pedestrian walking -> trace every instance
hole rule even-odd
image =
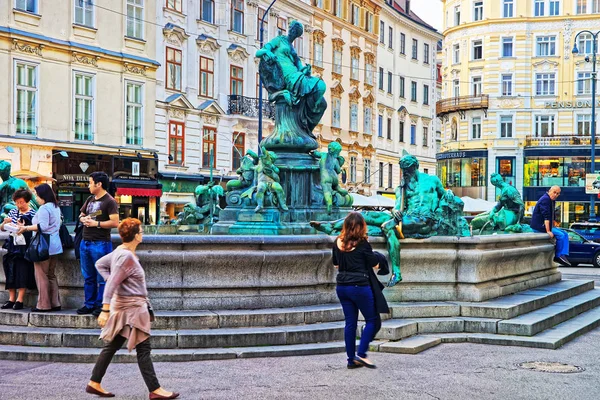
[[[538,201],[535,205],[530,224],[531,228],[538,232],[549,234],[551,238],[556,238],[555,251],[555,256],[554,261],[565,266],[571,265],[566,257],[569,253],[569,240],[568,235],[565,231],[554,226],[555,206],[555,200],[561,195],[561,188],[557,186],[552,186]]]
[[[379,266],[379,258],[373,251],[367,239],[367,225],[362,215],[357,212],[352,212],[345,218],[342,229],[333,246],[332,255],[334,267],[338,269],[336,292],[341,303],[345,318],[345,327],[344,334],[347,357],[347,367],[350,369],[362,367],[377,368],[367,357],[367,350],[381,324],[379,315],[376,309],[374,293],[370,283],[370,276]],[[356,334],[359,310],[364,317],[366,323],[359,344],[358,351],[356,351]]]
[[[24,297],[27,289],[32,290],[37,290],[35,280],[34,267],[33,263],[25,259],[25,252],[32,238],[32,232],[26,232],[22,235],[17,235],[19,228],[18,223],[21,222],[25,226],[31,226],[35,211],[30,206],[32,195],[29,190],[19,189],[13,194],[12,198],[16,206],[9,212],[7,216],[0,225],[0,230],[5,231],[10,230],[10,234],[3,247],[6,249],[6,253],[3,257],[3,266],[6,280],[5,283],[5,288],[9,293],[9,300],[0,307],[2,309],[11,309],[18,310],[23,309]]]
[[[178,393],[165,391],[160,385],[156,376],[151,358],[150,328],[153,315],[148,298],[144,271],[135,253],[137,246],[143,241],[143,232],[140,219],[128,218],[119,223],[118,231],[123,241],[113,252],[101,258],[96,265],[98,271],[106,281],[102,307],[98,322],[102,329],[101,337],[106,343],[101,352],[94,368],[91,379],[86,388],[86,392],[104,397],[115,397],[102,387],[101,382],[114,355],[127,340],[127,347],[130,352],[135,348],[137,355],[138,365],[149,392],[149,399],[174,399],[178,397]]]
[[[111,229],[117,227],[119,222],[118,206],[114,198],[107,192],[109,181],[108,175],[103,172],[93,172],[89,178],[89,190],[91,194],[80,210],[80,222],[84,225],[80,247],[80,264],[84,282],[84,305],[76,311],[79,315],[93,314],[98,317],[101,308],[105,283],[101,275],[96,271],[95,264],[100,258],[108,254],[113,250],[111,238]]]
[[[45,183],[39,185],[34,188],[37,202],[40,206],[32,219],[32,225],[26,227],[23,223],[19,223],[19,234],[32,231],[41,234],[48,235],[49,239],[48,247],[49,251],[49,259],[42,261],[34,262],[35,279],[38,290],[38,299],[36,307],[32,308],[31,312],[61,311],[61,304],[59,294],[59,288],[55,272],[56,256],[63,252],[62,244],[59,233],[60,228],[62,221],[62,216],[56,196],[51,186]]]

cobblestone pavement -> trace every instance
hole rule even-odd
[[[487,399],[511,400],[516,399],[560,399],[597,400],[600,396],[600,328],[556,350],[552,350],[467,344],[444,344],[417,355],[401,355],[374,353],[370,357],[379,365],[377,370],[360,369],[346,370],[344,354],[298,357],[245,359],[181,363],[156,363],[156,371],[164,388],[180,390],[182,399],[357,399]],[[83,392],[93,366],[89,364],[77,364],[0,361],[0,399],[85,399],[94,397]],[[117,394],[117,399],[145,399],[149,398],[136,364],[115,364],[110,367],[104,382],[105,387]],[[543,373],[520,369],[515,364],[530,361],[553,361],[585,367],[585,372],[571,374]]]

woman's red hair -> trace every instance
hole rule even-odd
[[[345,218],[342,230],[339,237],[342,242],[342,251],[349,251],[356,247],[360,241],[367,240],[367,225],[363,216],[357,212],[352,212]]]

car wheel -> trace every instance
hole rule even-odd
[[[572,267],[577,267],[579,264],[580,263],[576,263],[572,262],[570,263]]]
[[[597,268],[600,268],[600,251],[599,251],[595,253],[592,262],[593,260],[593,266]]]

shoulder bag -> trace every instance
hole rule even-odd
[[[25,253],[25,257],[28,261],[33,262],[39,262],[48,260],[50,258],[49,251],[49,242],[50,238],[48,234],[43,233],[41,229],[39,223],[37,226],[38,230],[36,235],[31,241]]]

